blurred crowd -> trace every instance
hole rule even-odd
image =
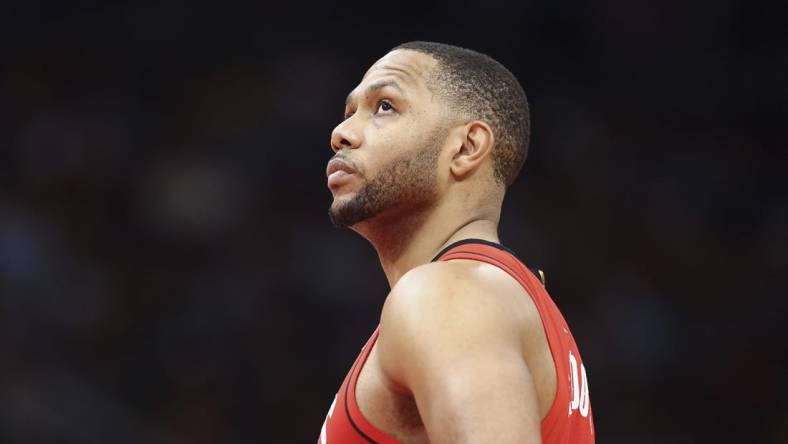
[[[733,0],[687,5],[683,2],[609,1],[567,5],[499,0],[392,4],[378,17],[363,3],[284,8],[261,4],[243,6],[175,1],[64,5],[55,2],[10,0],[0,15],[0,326],[0,443],[314,443],[334,394],[376,322],[388,288],[372,247],[353,233],[332,229],[326,213],[331,195],[324,184],[330,132],[342,116],[344,99],[369,65],[398,43],[421,38],[475,48],[503,62],[521,80],[531,103],[534,138],[525,168],[506,199],[499,237],[527,264],[546,270],[548,288],[573,330],[587,366],[599,443],[788,442],[786,293],[788,204],[785,186],[787,88],[784,25],[764,6]]]

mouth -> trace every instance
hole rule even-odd
[[[326,169],[327,181],[328,186],[332,191],[342,185],[350,179],[358,172],[343,160],[337,159],[333,159],[328,164]]]
[[[355,174],[357,171],[348,164],[342,160],[338,159],[333,159],[327,164],[326,172],[327,178],[338,172],[342,172],[346,174]]]

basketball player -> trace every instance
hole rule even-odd
[[[528,102],[520,84],[508,70],[489,57],[470,50],[437,43],[412,42],[397,47],[375,63],[347,98],[344,119],[330,135],[334,155],[327,165],[328,186],[334,196],[329,212],[334,225],[352,229],[373,243],[391,288],[383,308],[379,325],[365,345],[331,405],[318,442],[324,444],[387,443],[438,444],[485,443],[594,443],[594,432],[585,367],[569,328],[541,282],[498,240],[497,229],[504,195],[525,161],[530,130]]]

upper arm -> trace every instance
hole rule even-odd
[[[522,355],[518,323],[509,306],[497,295],[495,285],[477,273],[478,265],[456,262],[431,264],[414,270],[400,280],[387,299],[381,320],[378,353],[383,371],[393,384],[413,395],[431,443],[470,443],[485,442],[508,443],[540,443],[540,428],[538,406],[533,380]]]

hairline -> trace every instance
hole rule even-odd
[[[442,96],[446,109],[456,116],[461,116],[469,120],[477,120],[487,123],[493,130],[493,134],[499,133],[503,140],[495,139],[494,144],[504,143],[507,148],[507,152],[511,151],[515,153],[514,158],[507,156],[507,163],[500,163],[498,155],[493,157],[495,181],[501,184],[506,189],[513,183],[519,175],[527,155],[530,136],[530,114],[526,96],[521,84],[510,70],[499,62],[486,54],[469,49],[437,42],[414,41],[404,43],[395,47],[390,51],[401,50],[409,50],[430,56],[436,63],[425,82],[428,88],[436,95]],[[513,133],[507,122],[497,121],[497,117],[491,121],[475,111],[475,105],[462,95],[452,91],[449,82],[453,76],[463,76],[451,68],[457,55],[452,53],[454,50],[465,51],[480,56],[485,63],[492,62],[496,74],[500,67],[501,73],[507,83],[513,82],[512,88],[521,90],[525,103],[522,116],[513,116],[517,118],[523,118],[525,126],[521,134]],[[511,159],[519,163],[514,171],[509,166]],[[442,72],[446,73],[447,79],[438,79]],[[503,119],[511,119],[510,115],[500,116]],[[406,45],[417,45],[410,48]],[[509,146],[510,142],[516,145]],[[449,51],[444,51],[443,46]]]

